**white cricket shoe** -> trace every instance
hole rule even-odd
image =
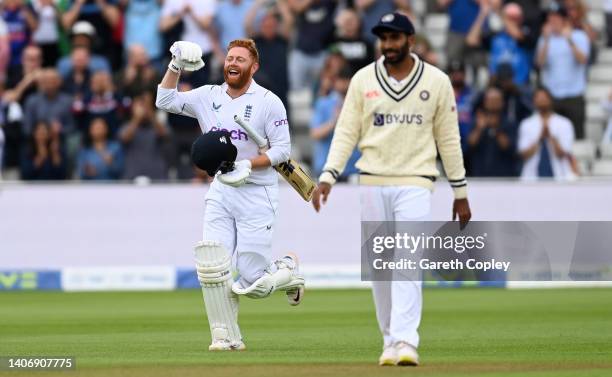
[[[396,365],[405,366],[417,366],[419,363],[419,357],[415,347],[404,341],[399,342],[395,343],[395,347],[397,354],[397,361]]]
[[[218,341],[214,341],[209,347],[209,351],[224,351],[245,350],[246,348],[245,344],[241,341],[237,342],[232,342],[220,340]]]
[[[295,306],[299,305],[304,295],[305,290],[304,288],[304,284],[302,284],[297,287],[286,291],[288,301],[291,306]],[[289,263],[285,263],[293,272],[295,276],[299,278],[299,261],[297,255],[289,253],[281,259],[290,259]]]
[[[383,351],[380,357],[379,358],[379,365],[382,366],[393,366],[397,364],[398,358],[397,349],[392,345],[384,347]]]

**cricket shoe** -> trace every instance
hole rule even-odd
[[[245,344],[241,341],[237,342],[231,342],[223,340],[217,340],[219,341],[214,341],[209,347],[209,351],[238,351],[245,350],[246,348]]]
[[[288,301],[291,306],[296,306],[300,304],[304,295],[305,290],[304,287],[304,280],[299,274],[299,261],[297,256],[293,253],[287,253],[279,262],[283,263],[294,272],[294,279],[298,280],[301,279],[302,283],[296,287],[292,289],[288,289],[286,293]]]
[[[385,346],[381,355],[379,358],[379,365],[382,366],[393,366],[397,364],[397,349],[392,345],[388,346]]]
[[[395,347],[397,354],[397,361],[396,365],[403,366],[419,366],[419,357],[415,347],[404,341],[399,342],[395,343]]]

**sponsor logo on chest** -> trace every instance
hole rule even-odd
[[[230,136],[232,140],[238,140],[243,141],[241,140],[249,141],[248,136],[245,131],[241,130],[232,130],[224,128],[218,125],[219,126],[214,126],[209,130],[212,131],[226,131],[230,133]]]
[[[413,125],[411,124],[420,125],[423,123],[423,114],[393,113],[377,113],[376,111],[373,115],[373,126],[380,127],[388,125]]]

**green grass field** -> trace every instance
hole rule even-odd
[[[381,347],[370,290],[329,290],[309,291],[300,307],[290,308],[282,295],[259,301],[242,299],[240,321],[248,350],[242,352],[208,353],[209,334],[199,291],[98,293],[20,292],[0,293],[0,355],[70,355],[78,358],[75,372],[0,372],[0,376],[178,376],[182,377],[261,376],[445,376],[612,376],[612,289],[523,290],[477,289],[430,289],[425,291],[425,304],[421,332],[421,366],[417,368],[378,367],[376,363]]]

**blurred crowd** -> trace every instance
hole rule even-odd
[[[434,50],[421,14],[415,12],[415,0],[3,0],[0,5],[0,162],[5,175],[24,180],[113,180],[146,177],[153,180],[184,179],[206,180],[205,174],[192,167],[188,152],[200,129],[195,119],[155,111],[155,90],[168,62],[168,48],[175,40],[188,40],[201,45],[206,65],[201,71],[182,74],[179,91],[223,81],[222,67],[227,44],[234,39],[248,37],[255,39],[262,59],[255,80],[278,95],[290,112],[289,93],[304,91],[312,93],[312,115],[308,120],[311,153],[306,153],[315,177],[322,169],[351,75],[380,56],[370,28],[387,12],[400,11],[412,18],[418,30],[412,52],[449,73],[456,94],[463,150],[469,176],[487,177],[573,177],[581,173],[571,151],[574,141],[585,137],[587,70],[596,61],[602,40],[612,44],[612,1],[606,0],[607,30],[597,30],[587,21],[587,6],[583,0],[421,0],[428,14],[447,13],[449,21],[444,52]],[[355,151],[343,178],[357,172],[354,164],[360,155]],[[603,139],[612,144],[612,126],[608,126]],[[612,115],[612,94],[603,105]]]

